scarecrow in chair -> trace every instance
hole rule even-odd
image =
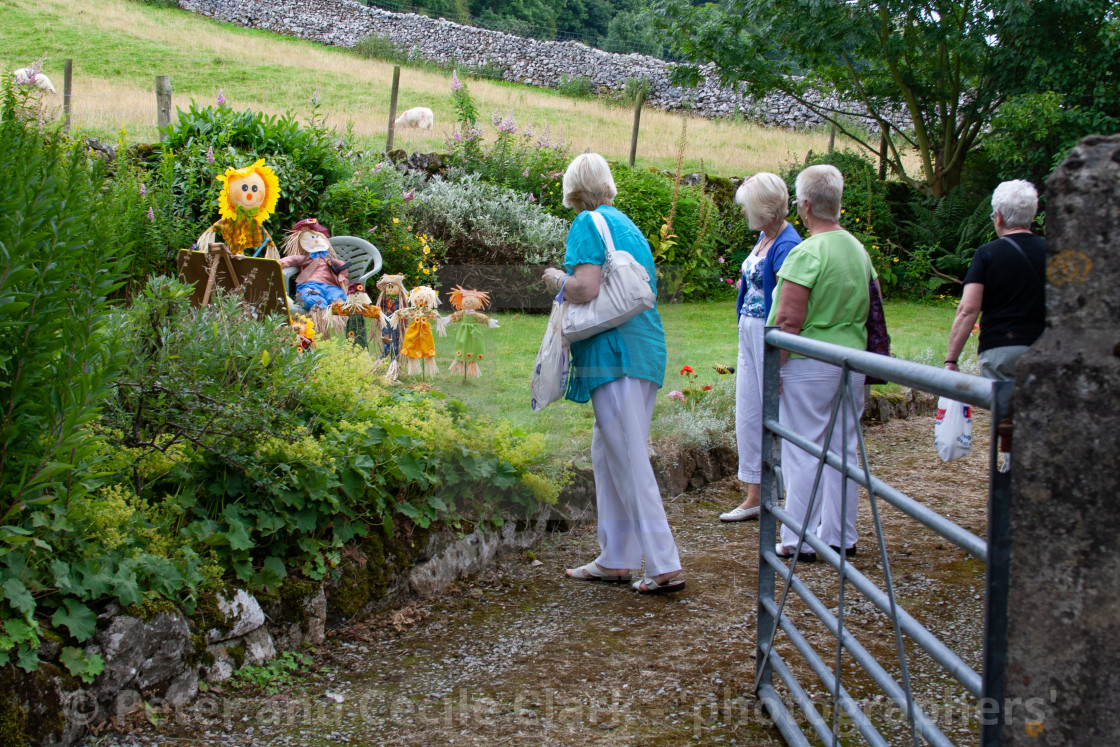
[[[296,292],[294,300],[309,312],[317,330],[322,337],[328,337],[332,331],[342,333],[345,328],[345,319],[332,313],[332,305],[336,303],[347,304],[349,285],[349,263],[338,257],[330,243],[330,232],[314,218],[307,218],[296,223],[282,243],[286,256],[279,261],[283,268],[297,267],[302,268],[296,279]]]

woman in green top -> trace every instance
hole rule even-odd
[[[790,252],[778,273],[778,283],[768,322],[786,332],[861,350],[867,349],[866,322],[869,309],[869,287],[876,274],[863,244],[839,225],[843,178],[839,170],[830,165],[814,165],[802,171],[796,179],[796,209],[810,236]],[[826,466],[811,513],[806,514],[816,474],[817,459],[783,439],[781,457],[787,487],[786,510],[799,521],[807,521],[806,533],[812,532],[838,552],[841,546],[849,556],[855,554],[858,484],[848,479],[846,496],[839,471]],[[780,422],[820,446],[824,445],[833,398],[841,381],[841,369],[830,364],[782,352]],[[846,427],[838,416],[832,432],[830,451],[840,454],[846,442],[848,464],[858,465],[857,430],[863,409],[864,374],[851,373],[858,415],[847,419]],[[784,525],[776,552],[783,557],[791,556],[797,544],[798,534]],[[802,549],[801,561],[815,561],[815,553],[806,542]]]
[[[648,434],[657,391],[662,384],[666,359],[664,332],[656,306],[616,327],[571,344],[572,369],[566,399],[582,403],[591,400],[595,415],[591,451],[595,482],[600,556],[583,566],[566,570],[566,576],[582,580],[627,582],[645,558],[645,576],[631,585],[641,594],[673,592],[684,588],[678,552],[666,516],[648,454]],[[564,205],[581,211],[570,227],[563,271],[551,268],[544,272],[545,284],[555,290],[563,279],[565,301],[586,304],[598,295],[606,248],[589,212],[594,210],[604,218],[617,250],[629,252],[649,273],[651,289],[656,293],[656,271],[648,241],[631,220],[610,205],[618,192],[606,161],[598,154],[585,153],[575,157],[563,176]]]

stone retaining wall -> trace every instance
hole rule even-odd
[[[179,0],[180,8],[247,28],[257,28],[346,48],[371,35],[382,36],[419,58],[439,63],[453,62],[466,70],[494,65],[502,69],[504,79],[534,86],[556,88],[564,76],[589,78],[595,91],[623,90],[628,80],[646,78],[652,88],[647,105],[673,111],[687,105],[702,116],[723,117],[739,112],[754,121],[786,127],[811,127],[823,121],[797,101],[776,93],[757,101],[742,96],[736,91],[718,85],[712,64],[702,68],[703,82],[695,89],[685,89],[669,84],[670,63],[647,55],[608,53],[577,42],[541,41],[412,14],[393,13],[346,0]],[[834,107],[836,99],[825,99],[825,103]],[[867,127],[877,130],[875,123],[867,120]]]

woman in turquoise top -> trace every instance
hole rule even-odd
[[[666,358],[664,332],[656,306],[617,327],[571,344],[572,369],[566,399],[581,403],[591,400],[595,416],[591,449],[596,491],[600,555],[593,562],[565,572],[568,577],[589,581],[629,582],[632,570],[645,566],[644,577],[631,585],[641,594],[676,592],[684,587],[678,553],[666,516],[648,454],[648,434],[658,388],[662,385]],[[656,271],[649,243],[634,223],[611,205],[617,191],[607,163],[600,155],[587,153],[575,157],[563,177],[564,205],[581,211],[570,227],[563,271],[551,268],[544,272],[545,284],[555,291],[564,279],[564,298],[570,303],[586,303],[597,297],[607,249],[588,211],[594,210],[604,217],[616,249],[630,253],[649,273],[651,287],[656,293]]]

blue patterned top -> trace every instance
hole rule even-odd
[[[751,253],[744,261],[741,268],[741,281],[746,289],[743,301],[740,307],[740,316],[764,319],[766,315],[766,309],[763,280],[763,274],[765,255],[759,255]]]

